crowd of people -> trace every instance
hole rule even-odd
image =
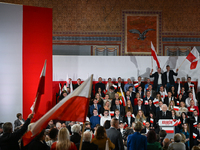
[[[111,78],[109,78],[106,84],[102,83],[102,78],[99,77],[98,82],[94,86],[95,92],[91,100],[86,119],[84,132],[82,132],[83,124],[79,122],[69,121],[59,121],[51,120],[46,129],[41,132],[31,143],[24,147],[21,139],[19,146],[23,149],[28,149],[32,150],[39,149],[65,150],[74,149],[79,149],[80,145],[85,149],[103,150],[108,149],[113,150],[122,150],[126,149],[131,150],[141,150],[145,149],[152,150],[180,149],[185,150],[192,148],[190,145],[189,138],[190,134],[194,134],[194,145],[193,149],[200,149],[198,146],[200,143],[200,130],[199,105],[199,100],[197,100],[195,93],[194,83],[191,82],[191,77],[187,77],[187,82],[184,84],[181,83],[180,78],[177,78],[175,83],[174,76],[178,76],[178,68],[176,71],[170,70],[170,66],[166,66],[167,72],[162,73],[160,67],[154,74],[152,69],[149,76],[145,84],[139,75],[136,85],[128,77],[127,84],[123,84],[121,77],[118,77],[117,83],[113,83]],[[0,124],[0,146],[1,150],[7,149],[10,145],[2,144],[3,141],[9,140],[4,143],[9,143],[12,138],[11,135],[15,133],[21,133],[16,139],[20,139],[23,131],[25,133],[29,123],[22,119],[22,114],[18,113],[17,116],[18,119],[14,122],[14,132],[5,128],[5,124]],[[158,121],[161,119],[173,119],[174,122],[178,121],[178,123],[175,127],[174,138],[166,138],[167,132],[160,127]],[[64,87],[59,99],[61,100],[76,88],[81,85],[81,80],[80,78],[74,86],[70,80]],[[194,122],[193,133],[190,132],[189,127],[189,119],[193,118]],[[153,83],[151,82],[150,77],[154,78]],[[83,141],[82,145],[80,144],[81,138]],[[30,115],[28,121],[30,122]]]

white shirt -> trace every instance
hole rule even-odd
[[[24,124],[24,121],[19,119],[19,121],[22,123],[20,124]]]
[[[167,73],[167,82],[169,82],[169,70]]]
[[[127,117],[129,127],[130,125],[131,127],[131,117]]]
[[[198,120],[197,121],[198,117],[196,116],[194,116],[196,123]]]
[[[138,106],[138,110],[141,110],[141,106]]]
[[[146,128],[146,135],[148,133],[149,129]]]
[[[118,83],[118,87],[121,87],[121,83]]]
[[[186,98],[185,102],[187,107],[191,106],[190,105],[190,102],[192,99],[188,97],[189,98]],[[194,103],[196,103],[193,105],[197,106],[197,101],[198,100],[194,99]]]
[[[162,84],[161,74],[158,73],[158,84]]]
[[[101,116],[100,123],[101,126],[103,126],[106,120],[111,120],[111,117],[110,116],[104,117],[106,116]]]

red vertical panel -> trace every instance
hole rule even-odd
[[[47,65],[45,81],[45,94],[41,98],[41,103],[39,108],[39,112],[44,113],[51,108],[52,94],[52,9],[48,8],[44,8],[29,6],[23,6],[23,63],[23,114],[25,119],[30,112],[31,112],[30,108],[33,103],[35,99],[38,86],[41,72],[44,64],[45,59],[47,59]]]

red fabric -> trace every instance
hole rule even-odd
[[[73,142],[71,142],[71,147],[67,150],[77,150],[77,148]],[[52,145],[50,150],[56,150],[56,146],[57,142],[54,142]]]
[[[52,8],[45,8],[29,6],[23,6],[23,59],[23,97],[23,115],[25,119],[31,111],[30,108],[35,100],[36,95],[41,72],[43,65],[45,60],[47,60],[47,64],[45,81],[45,89],[44,94],[41,98],[41,103],[38,109],[39,114],[34,116],[39,118],[49,110],[52,106],[51,101],[52,103]]]
[[[151,54],[154,60],[156,61],[158,68],[160,68],[160,64],[158,60],[157,55],[155,51],[155,49],[152,43],[151,44]]]
[[[188,60],[192,63],[196,58],[191,52],[190,52],[186,58]]]
[[[191,70],[196,68],[196,67],[198,63],[198,61],[195,61],[191,63],[190,68]]]
[[[134,100],[134,106],[138,105],[138,99],[136,97]]]

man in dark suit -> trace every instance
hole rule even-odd
[[[124,116],[125,114],[125,110],[124,106],[120,105],[119,100],[115,100],[115,106],[114,104],[111,108],[112,111],[115,111],[117,108],[120,112],[120,116]]]
[[[155,98],[156,96],[156,91],[152,89],[152,85],[150,84],[147,91],[149,91],[150,93],[150,97]],[[145,97],[146,95],[147,97],[147,92],[146,93]]]
[[[124,84],[122,82],[121,77],[118,77],[118,81],[115,85],[117,86],[117,89],[114,91],[116,92],[120,91],[120,87],[121,87],[123,92],[124,90]]]
[[[153,103],[153,100],[149,99],[148,101],[148,105],[144,105],[146,106],[146,116],[149,116],[149,112],[153,112],[155,116],[156,114],[156,108]]]
[[[142,91],[144,91],[145,85],[142,81],[142,80],[141,76],[138,76],[138,82],[139,86],[143,87],[142,88]],[[136,92],[138,92],[138,88],[136,88]]]
[[[146,109],[144,105],[142,105],[142,101],[140,100],[138,100],[138,105],[134,106],[134,110],[133,108],[134,112],[135,117],[136,116],[138,112],[138,110],[142,110],[144,113],[145,116],[146,114]]]
[[[106,130],[107,136],[115,146],[115,149],[113,150],[124,150],[124,147],[121,133],[117,130],[119,125],[119,123],[118,119],[114,118],[111,120],[111,126],[110,128]]]
[[[74,90],[79,86],[81,85],[81,79],[79,77],[77,80],[77,84],[75,84],[73,88]]]
[[[90,109],[90,114],[92,117],[94,108],[97,109],[99,115],[102,111],[102,109],[100,104],[98,104],[98,102],[96,98],[94,98],[93,102],[93,106],[92,104],[89,109]]]
[[[82,150],[98,150],[98,145],[94,144],[95,143],[90,143],[92,138],[92,135],[90,131],[86,131],[83,133],[83,137]],[[78,143],[77,145],[76,143],[77,150],[79,150],[80,143]]]
[[[126,101],[130,100],[131,102],[133,108],[134,106],[134,101],[133,97],[130,96],[130,91],[126,91],[126,93],[125,97]]]
[[[20,129],[15,132],[12,131],[13,129],[12,123],[8,122],[3,125],[3,134],[4,135],[0,136],[0,149],[3,150],[20,150],[18,140],[19,142],[19,140],[24,134],[27,130],[28,125],[29,125],[32,118],[33,118],[33,114],[29,114],[29,115],[23,126],[20,128],[22,129]]]
[[[191,82],[191,77],[187,77],[187,81],[184,85],[185,90],[187,94],[188,97],[188,93],[191,92],[191,86],[194,86],[194,83]]]
[[[100,76],[98,79],[99,82],[96,84],[95,85],[95,93],[98,93],[98,88],[101,88],[101,91],[104,91],[105,90],[105,86],[102,82],[102,78]]]
[[[200,143],[200,122],[197,123],[197,128],[194,128],[194,132],[197,136],[194,140],[194,145],[199,145]]]
[[[168,91],[171,87],[172,86],[176,85],[175,84],[174,77],[172,76],[177,76],[178,74],[178,69],[176,69],[176,73],[172,70],[170,70],[170,66],[168,64],[166,67],[167,71],[166,72],[165,71],[163,75],[164,81],[163,79],[164,84]]]
[[[178,88],[180,83],[180,91],[183,86],[180,82],[180,78],[177,78],[176,81],[175,85],[175,89],[177,92],[178,94]]]
[[[150,91],[147,91],[146,94],[146,96],[143,100],[143,104],[146,105],[144,104],[146,100],[148,103],[148,101],[151,100],[153,101],[154,99],[151,95]]]
[[[192,117],[196,123],[200,122],[200,117],[198,115],[198,111],[195,109],[193,112],[193,116]]]
[[[114,116],[111,118],[115,118],[119,120],[119,122],[123,122],[125,120],[123,118],[125,117],[121,116],[120,115],[120,111],[117,109],[116,108]]]
[[[161,68],[158,68],[157,71],[158,72],[156,72],[153,74],[152,75],[153,69],[151,70],[150,77],[154,77],[153,89],[158,92],[160,88],[161,85],[162,87],[163,83],[163,74],[161,72]]]
[[[172,115],[171,111],[168,111],[167,109],[167,105],[165,104],[162,105],[162,110],[158,113],[157,118],[157,120],[162,119],[172,119]]]
[[[134,90],[133,91],[133,86],[130,86],[129,89],[130,94],[130,98],[132,105],[133,107],[134,105],[134,100],[136,96],[136,94]]]
[[[168,107],[170,103],[172,100],[175,102],[175,106],[176,104],[176,100],[175,100],[173,96],[172,98],[172,94],[169,90],[168,92],[168,96],[164,98],[164,105],[165,103]]]
[[[148,132],[149,130],[150,132],[150,123],[148,122],[145,123],[145,128],[142,129],[141,133],[147,134]]]
[[[130,127],[132,126],[132,121],[133,123],[135,119],[131,116],[131,111],[127,111],[126,116],[125,118],[124,116],[124,121],[122,121],[128,125],[128,127]]]

